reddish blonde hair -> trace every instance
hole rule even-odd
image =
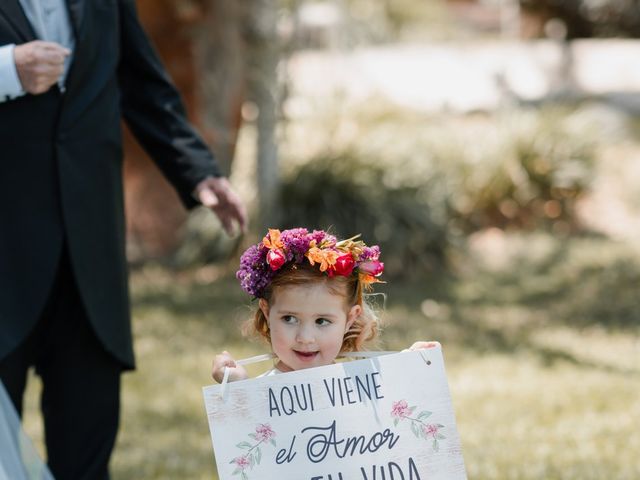
[[[357,305],[362,306],[362,312],[355,320],[344,336],[340,352],[360,351],[365,350],[365,345],[375,339],[378,334],[378,318],[374,310],[367,302],[363,295],[362,284],[359,280],[357,275],[331,277],[310,265],[300,264],[284,269],[276,275],[265,289],[262,298],[271,304],[277,294],[277,290],[291,286],[301,286],[313,284],[325,284],[331,293],[343,297],[349,307]],[[255,335],[266,340],[270,343],[271,339],[268,321],[261,309],[257,308],[253,318],[248,320],[243,327],[243,334],[248,335]]]

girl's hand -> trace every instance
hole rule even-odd
[[[227,351],[224,351],[220,354],[216,355],[213,362],[212,369],[212,377],[217,383],[222,383],[224,376],[225,368],[229,368],[230,370],[228,381],[233,381],[244,380],[248,378],[248,375],[246,371],[242,366],[236,365],[235,361]]]
[[[403,350],[404,351],[415,351],[423,349],[427,349],[440,347],[440,343],[436,341],[418,341],[414,343],[407,349]]]

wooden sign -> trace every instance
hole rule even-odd
[[[230,383],[223,390],[221,384],[203,388],[205,403],[220,480],[445,480],[467,479],[440,347],[413,352],[406,352]]]

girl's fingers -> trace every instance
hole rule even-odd
[[[437,348],[441,346],[439,342],[435,341],[418,341],[413,344],[408,350],[410,351],[414,351],[424,349]]]

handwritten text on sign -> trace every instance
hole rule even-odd
[[[206,386],[203,390],[220,480],[399,480],[466,479],[441,350],[435,349],[401,353],[227,384],[224,400],[219,386]]]

